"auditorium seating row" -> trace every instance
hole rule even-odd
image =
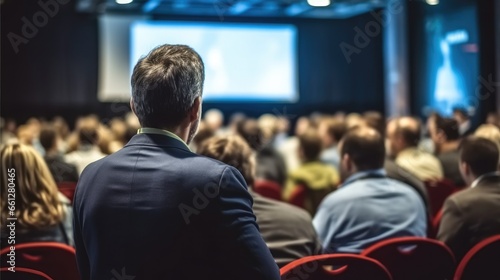
[[[484,240],[472,248],[457,266],[453,254],[446,245],[433,239],[413,237],[403,237],[390,239],[379,242],[364,251],[360,255],[350,254],[329,254],[305,257],[292,262],[280,269],[281,279],[334,280],[338,279],[351,280],[365,279],[378,280],[442,280],[446,279],[463,280],[479,280],[500,279],[500,234]],[[35,242],[17,245],[15,249],[16,259],[16,273],[9,272],[7,266],[1,269],[2,279],[65,280],[79,279],[74,248],[63,244],[51,242]],[[5,247],[0,253],[2,264],[9,260],[10,247]]]

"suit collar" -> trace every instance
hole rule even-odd
[[[182,141],[176,138],[168,136],[169,135],[159,134],[145,133],[141,133],[132,137],[128,143],[124,146],[141,145],[157,146],[168,147],[172,147],[181,149],[186,151],[191,152],[188,146]]]
[[[493,185],[496,186],[500,185],[500,172],[495,172],[491,173],[485,174],[479,177],[471,184],[471,188],[478,188],[485,187]]]

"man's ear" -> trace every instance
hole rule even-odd
[[[352,169],[352,162],[350,158],[349,153],[348,155],[347,153],[343,155],[341,161],[344,167],[347,171],[351,171]]]
[[[460,171],[464,177],[467,176],[469,176],[471,172],[470,167],[466,162],[460,161],[459,163],[459,167]]]
[[[191,108],[189,116],[190,116],[190,122],[196,121],[196,120],[200,119],[202,110],[202,106],[201,96],[195,99]]]

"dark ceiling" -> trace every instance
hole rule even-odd
[[[332,3],[326,7],[313,7],[308,4],[306,0],[135,0],[128,4],[119,4],[114,0],[77,0],[76,7],[78,11],[88,13],[126,13],[160,15],[194,16],[243,17],[271,17],[275,18],[288,17],[317,18],[348,18],[377,8],[384,7],[389,0],[331,0]]]

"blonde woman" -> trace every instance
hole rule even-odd
[[[19,243],[45,241],[66,243],[73,246],[72,225],[72,214],[69,200],[59,193],[55,182],[44,160],[32,147],[18,143],[7,145],[1,149],[0,154],[2,169],[0,173],[1,189],[0,198],[0,218],[1,240],[2,247],[11,246]],[[15,223],[15,230],[11,225]],[[18,220],[8,219],[14,217]]]

